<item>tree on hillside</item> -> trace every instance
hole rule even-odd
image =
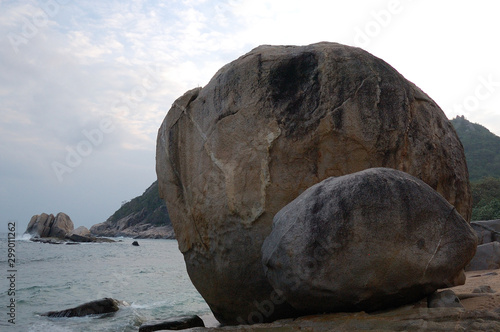
[[[500,219],[500,178],[487,177],[479,181],[471,183],[471,186],[473,198],[473,203],[472,220],[487,220]]]

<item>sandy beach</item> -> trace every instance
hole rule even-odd
[[[357,330],[370,331],[458,331],[500,331],[500,269],[494,270],[474,271],[466,272],[466,281],[464,285],[448,288],[454,291],[464,308],[427,308],[427,300],[424,299],[417,303],[390,310],[368,314],[363,312],[353,313],[336,313],[301,317],[294,319],[286,319],[267,324],[260,324],[248,326],[236,326],[218,327],[213,317],[204,317],[207,328],[196,328],[189,331],[326,331],[353,331]]]
[[[463,285],[450,288],[452,290],[456,293],[460,300],[466,311],[482,310],[500,312],[500,269],[495,270],[473,271],[466,272],[466,283]]]

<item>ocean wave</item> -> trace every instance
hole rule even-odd
[[[44,332],[48,331],[59,332],[73,332],[74,330],[67,327],[62,327],[55,324],[51,322],[47,321],[48,322],[38,322],[34,324],[28,328],[28,332]]]
[[[21,301],[23,316],[16,325],[17,331],[69,331],[73,332],[96,331],[137,331],[140,322],[191,313],[204,312],[209,310],[202,298],[196,292],[187,275],[182,257],[175,242],[151,240],[144,246],[151,254],[146,255],[126,242],[118,245],[53,246],[29,242],[24,239],[16,245],[16,266],[18,273],[16,280],[16,300]],[[132,306],[124,306],[112,316],[64,319],[53,320],[40,315],[40,313],[74,307],[104,297],[109,297],[130,302]],[[8,298],[7,289],[0,289],[0,298]],[[6,235],[0,244],[4,244],[7,240]],[[153,255],[158,252],[166,254]]]
[[[32,237],[32,235],[24,233],[25,234],[19,235],[14,239],[17,241],[30,241],[30,240]]]
[[[45,286],[29,286],[31,287],[27,287],[21,288],[23,287],[18,288],[19,291],[28,291],[30,292],[39,291],[47,287]]]
[[[136,309],[151,309],[163,307],[168,307],[172,306],[172,301],[166,300],[162,301],[160,301],[147,304],[141,304],[131,303],[131,308]]]

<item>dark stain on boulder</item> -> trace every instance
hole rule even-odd
[[[285,136],[301,135],[318,125],[320,119],[314,120],[311,116],[318,107],[320,90],[318,68],[318,60],[315,53],[303,53],[295,54],[286,61],[281,62],[275,67],[271,69],[269,76],[269,84],[271,92],[271,98],[278,116],[280,126],[285,130]]]

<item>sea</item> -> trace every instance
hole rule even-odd
[[[114,238],[115,243],[82,243],[77,245],[55,244],[48,244],[29,241],[29,237],[17,237],[9,246],[7,234],[0,234],[0,263],[2,280],[0,294],[0,331],[123,331],[137,331],[142,323],[152,320],[160,320],[182,315],[197,315],[211,324],[215,321],[207,305],[190,281],[176,240]],[[127,303],[115,314],[68,318],[49,318],[40,314],[50,311],[63,310],[106,297],[110,297]],[[132,241],[138,241],[139,246],[133,246]],[[15,249],[9,253],[9,247]]]

